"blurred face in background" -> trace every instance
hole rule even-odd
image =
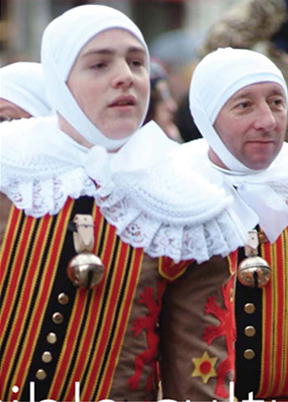
[[[5,99],[1,98],[0,99],[0,122],[14,120],[14,119],[29,118],[31,117],[31,115],[21,108],[13,103]]]
[[[168,136],[173,139],[178,140],[179,132],[174,122],[175,113],[177,112],[178,106],[170,91],[169,85],[167,80],[162,80],[160,79],[155,85],[153,97],[154,97],[153,101],[155,102],[154,111],[154,119]]]

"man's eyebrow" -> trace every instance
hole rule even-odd
[[[271,96],[277,95],[278,97],[279,95],[285,97],[285,95],[284,91],[279,88],[280,89],[276,89],[276,88],[272,91]]]
[[[101,48],[99,49],[93,49],[89,50],[83,54],[83,57],[87,57],[95,55],[112,55],[116,53],[116,50],[112,48]],[[146,54],[145,50],[141,47],[135,46],[128,48],[127,53],[137,53],[145,55]]]
[[[250,96],[252,94],[251,91],[247,90],[247,91],[241,93],[235,94],[229,99],[233,102],[241,101],[241,100],[246,98]]]
[[[251,91],[248,90],[244,92],[237,95],[232,96],[231,100],[234,101],[238,101],[244,98],[244,99],[250,96],[251,95]],[[284,91],[280,90],[282,89],[280,88],[275,89],[277,88],[273,89],[269,95],[270,96],[275,96],[275,95],[279,96],[283,96],[285,97]]]
[[[95,55],[99,55],[112,54],[116,52],[112,49],[106,48],[102,48],[104,49],[93,49],[88,51],[83,54],[83,57],[87,57]]]

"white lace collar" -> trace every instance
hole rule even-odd
[[[246,235],[241,223],[230,208],[231,198],[225,196],[223,191],[207,182],[202,177],[174,164],[166,154],[180,145],[168,139],[154,122],[141,129],[115,156],[110,157],[103,148],[95,146],[90,151],[76,143],[58,129],[55,119],[34,119],[10,123],[2,123],[2,186],[1,191],[5,192],[17,207],[25,210],[26,214],[36,217],[59,213],[68,197],[76,199],[83,195],[94,196],[106,220],[115,226],[122,240],[136,247],[142,247],[151,257],[167,256],[176,261],[194,259],[200,263],[208,259],[213,255],[226,255],[245,243]]]

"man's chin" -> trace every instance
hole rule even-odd
[[[106,134],[104,135],[108,138],[115,140],[121,140],[127,138],[131,136],[136,132],[138,128],[132,127],[128,127],[121,129],[117,129],[117,128],[112,130]]]

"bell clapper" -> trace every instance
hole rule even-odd
[[[257,230],[250,230],[249,233],[249,237],[247,245],[245,247],[245,252],[246,258],[239,264],[238,269],[237,276],[240,283],[246,286],[256,288],[261,288],[267,285],[270,280],[271,274],[271,269],[268,263],[262,257],[258,256],[258,251],[259,241],[258,234]]]

